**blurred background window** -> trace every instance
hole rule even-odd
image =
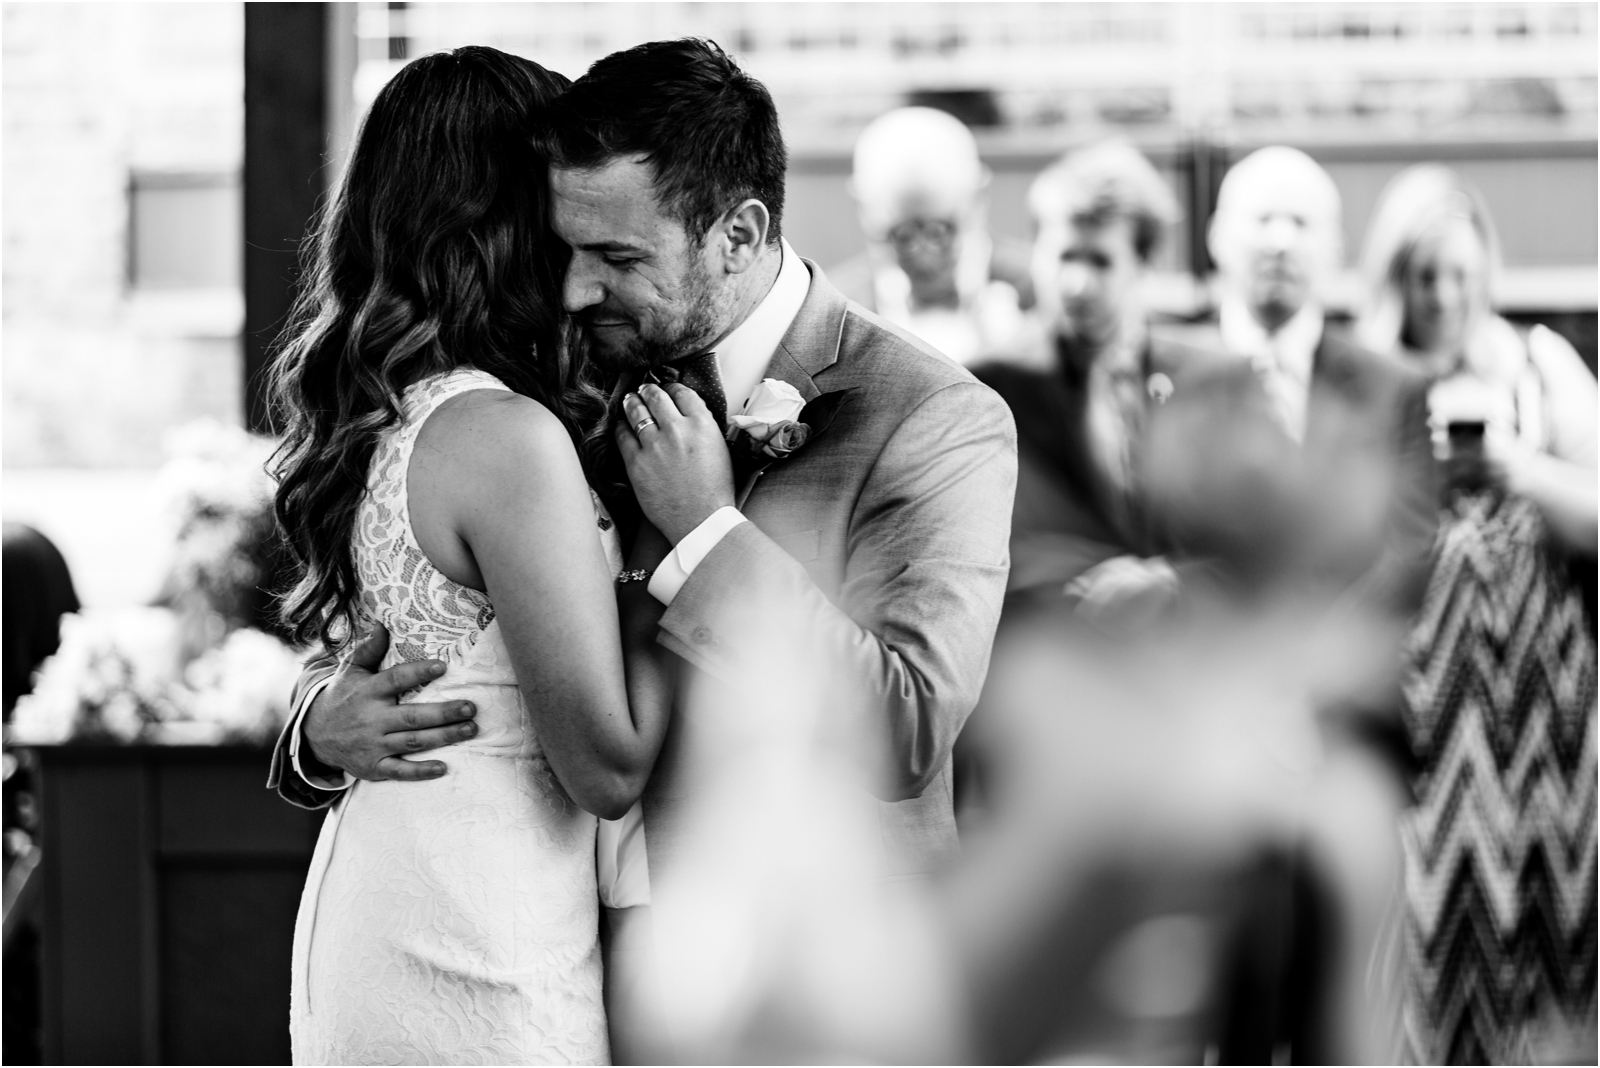
[[[230,172],[135,171],[129,177],[129,211],[130,283],[137,289],[158,290],[239,286],[241,266],[241,207],[238,174]]]

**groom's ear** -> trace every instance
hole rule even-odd
[[[714,228],[712,239],[717,242],[725,270],[731,274],[743,273],[756,261],[767,242],[770,223],[770,215],[766,205],[757,199],[751,198],[742,202],[724,215]]]

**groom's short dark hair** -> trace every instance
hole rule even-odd
[[[702,237],[726,211],[748,198],[759,199],[770,211],[769,244],[780,239],[787,155],[774,103],[765,86],[742,70],[716,43],[701,38],[648,42],[608,56],[595,63],[552,108],[551,148],[554,165],[577,168],[598,167],[619,156],[644,155],[654,170],[655,190],[667,212],[682,221],[692,237]]]

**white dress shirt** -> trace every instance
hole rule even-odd
[[[1223,302],[1219,310],[1219,328],[1224,344],[1230,351],[1250,358],[1280,422],[1293,440],[1303,443],[1315,352],[1323,334],[1324,316],[1321,308],[1309,302],[1277,330],[1270,333],[1257,321],[1241,300],[1231,298]]]
[[[332,681],[333,675],[329,677],[308,688],[302,696],[299,706],[293,710],[292,729],[289,736],[289,758],[294,772],[304,781],[316,788],[328,791],[341,791],[349,788],[357,780],[341,769],[335,777],[313,776],[302,768],[300,756],[303,732],[302,728],[304,715],[314,701]]]
[[[767,295],[745,320],[712,348],[715,352],[730,415],[738,414],[755,390],[809,292],[810,273],[786,241],[781,242],[781,270]],[[716,547],[727,532],[746,520],[734,507],[723,507],[686,535],[659,565],[648,584],[648,592],[663,604],[669,605],[700,562]]]

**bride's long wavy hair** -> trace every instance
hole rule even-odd
[[[478,368],[549,407],[565,423],[576,444],[604,411],[606,396],[594,383],[561,314],[560,283],[567,252],[547,226],[546,155],[537,136],[545,109],[570,83],[533,62],[488,47],[473,46],[421,58],[403,68],[378,94],[361,127],[342,183],[320,214],[302,250],[304,280],[271,375],[274,413],[286,436],[273,461],[276,519],[299,567],[299,581],[285,597],[280,612],[294,639],[338,649],[352,634],[358,583],[351,541],[379,435],[399,421],[403,390],[424,377],[462,367]]]

